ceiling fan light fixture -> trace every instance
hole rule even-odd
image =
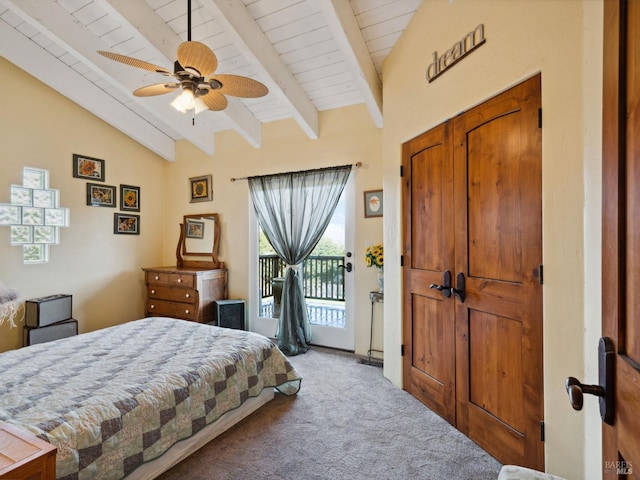
[[[196,115],[202,112],[203,111],[208,110],[208,107],[201,98],[197,97],[194,100],[194,107],[195,113]]]
[[[187,111],[195,108],[195,101],[193,93],[190,89],[185,89],[170,103],[174,108],[182,113],[186,113]]]
[[[183,114],[190,110],[194,110],[196,114],[200,113],[208,108],[202,99],[197,96],[195,96],[192,90],[188,88],[184,88],[181,94],[176,97],[171,103],[174,108]]]

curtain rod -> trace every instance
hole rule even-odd
[[[263,175],[266,176],[277,175],[289,173],[298,173],[318,171],[334,168],[346,166],[351,166],[356,168],[360,168],[363,165],[362,162],[358,162],[354,164],[349,164],[331,167],[326,167],[315,169],[308,170],[304,171],[290,172],[283,172],[279,174],[273,174]],[[233,178],[233,177],[229,179],[232,182],[244,180],[249,180],[247,179],[251,177],[245,177]]]

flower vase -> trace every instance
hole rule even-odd
[[[379,271],[377,274],[377,277],[379,286],[378,293],[384,293],[384,276],[383,271]]]

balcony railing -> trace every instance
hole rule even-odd
[[[303,287],[305,298],[313,299],[345,301],[344,269],[340,267],[344,260],[344,256],[310,256],[303,262]],[[260,287],[262,292],[262,298],[273,296],[273,279],[284,277],[285,265],[276,255],[260,255],[259,262]]]

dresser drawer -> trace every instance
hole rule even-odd
[[[150,299],[157,299],[181,302],[194,304],[198,302],[198,291],[191,288],[184,288],[172,287],[161,285],[147,285],[147,297]]]
[[[168,285],[179,286],[189,288],[194,288],[194,276],[190,274],[171,273],[154,271],[150,271],[146,273],[147,280],[147,284],[152,285]]]
[[[196,321],[198,310],[196,305],[185,303],[175,302],[163,300],[149,299],[146,304],[146,308],[147,316],[165,316]]]

